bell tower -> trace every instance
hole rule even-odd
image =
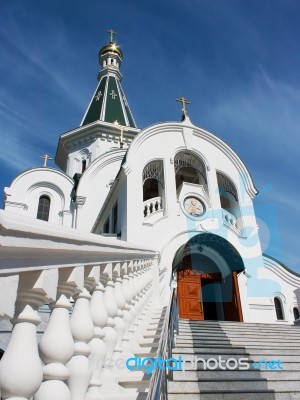
[[[81,126],[91,123],[97,120],[113,123],[117,120],[120,125],[130,127],[137,128],[121,85],[122,76],[120,70],[123,58],[123,52],[114,40],[114,35],[118,34],[111,29],[106,31],[110,34],[110,42],[99,50],[99,62],[101,69],[98,74],[98,79],[99,83],[81,123]]]
[[[95,91],[83,117],[79,127],[61,135],[59,141],[55,160],[57,165],[70,176],[72,177],[76,174],[82,175],[85,171],[93,162],[96,158],[113,150],[126,150],[133,139],[141,130],[137,128],[121,84],[122,76],[120,70],[123,59],[123,53],[120,47],[115,40],[116,32],[111,29],[106,31],[109,33],[109,42],[99,50],[99,58],[100,70],[97,75],[98,83]]]

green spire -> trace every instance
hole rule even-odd
[[[121,50],[113,40],[113,35],[118,34],[111,29],[106,31],[110,34],[110,40],[108,44],[101,48],[99,55],[99,62],[102,67],[98,75],[99,83],[82,121],[81,126],[94,122],[98,120],[100,121],[112,123],[117,120],[121,125],[136,128],[134,120],[125,96],[121,84],[122,75],[120,73],[119,68],[122,62],[123,54]]]

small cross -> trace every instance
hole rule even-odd
[[[111,29],[109,29],[105,31],[110,34],[110,43],[113,43],[114,41],[114,39],[113,35],[115,35],[119,34]]]
[[[111,93],[108,94],[111,95],[112,99],[115,100],[115,99],[117,96],[117,95],[113,89],[111,92]]]
[[[95,100],[98,101],[99,101],[101,96],[102,96],[102,92],[100,91],[99,90],[95,97]]]
[[[52,160],[52,159],[49,155],[45,154],[45,155],[39,157],[42,158],[44,160],[43,167],[46,167],[47,166],[47,162],[48,160]]]
[[[182,103],[182,108],[183,116],[186,116],[188,114],[186,108],[186,104],[190,104],[190,103],[186,98],[182,97],[175,100]]]
[[[125,126],[120,125],[116,119],[113,124],[120,130],[120,148],[122,149],[124,144],[123,139],[123,132],[127,132],[128,130],[123,127]]]

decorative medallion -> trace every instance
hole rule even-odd
[[[204,204],[201,200],[196,197],[192,196],[188,196],[190,197],[185,198],[183,204],[184,209],[186,212],[186,213],[195,218],[200,217],[205,213],[206,209]]]

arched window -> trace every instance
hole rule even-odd
[[[152,161],[146,165],[143,171],[143,198],[144,208],[143,213],[145,218],[154,213],[164,213],[164,200],[164,181],[163,160],[156,160]]]
[[[277,297],[275,297],[274,300],[275,309],[276,313],[277,320],[284,320],[284,316],[283,311],[281,300]]]
[[[48,196],[44,195],[42,195],[39,200],[37,215],[37,219],[48,221],[49,219],[50,203],[50,199]]]
[[[299,311],[297,307],[294,307],[293,310],[294,320],[296,320],[300,318],[300,316]]]
[[[235,185],[224,175],[219,172],[217,172],[217,176],[218,186],[220,197],[221,207],[230,213],[237,218],[241,217],[240,216],[238,198],[237,191]]]
[[[183,182],[191,183],[204,186],[204,187],[207,192],[207,184],[206,171],[205,166],[202,160],[196,156],[188,152],[182,151],[177,153],[174,160],[174,164],[176,180],[176,187],[177,193]]]
[[[143,201],[149,200],[149,199],[161,196],[164,188],[163,162],[160,160],[155,160],[157,161],[152,161],[146,165],[143,171]]]

